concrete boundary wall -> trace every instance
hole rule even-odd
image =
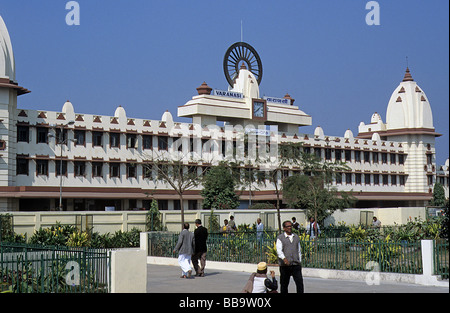
[[[55,225],[57,223],[75,225],[78,216],[84,221],[91,220],[93,225],[86,225],[95,232],[104,233],[113,233],[117,231],[129,231],[134,227],[144,231],[146,230],[147,211],[114,211],[110,212],[98,211],[66,211],[62,212],[48,211],[38,212],[0,212],[1,215],[6,213],[14,215],[14,231],[19,234],[26,234],[30,236],[37,230]],[[406,208],[376,208],[348,209],[343,212],[337,211],[325,221],[325,225],[336,224],[343,222],[348,225],[359,225],[361,214],[365,212],[371,212],[380,219],[383,225],[405,224],[409,219],[419,218],[426,220],[426,207]],[[258,217],[262,219],[264,225],[273,229],[278,229],[278,219],[276,210],[246,210],[217,210],[213,212],[218,218],[220,225],[224,225],[224,220],[233,215],[237,225],[245,224],[254,225]],[[161,212],[161,218],[168,231],[180,231],[181,216],[179,211],[170,210]],[[283,209],[281,213],[281,222],[296,217],[297,221],[305,227],[307,222],[307,218],[303,210]],[[210,215],[210,210],[190,210],[185,212],[185,221],[193,224],[198,217],[206,225]]]

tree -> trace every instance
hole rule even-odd
[[[162,222],[160,217],[160,213],[158,208],[158,204],[156,199],[153,199],[151,203],[150,208],[147,214],[147,231],[158,231],[163,230],[164,226],[163,228]]]
[[[200,167],[192,164],[185,154],[177,153],[167,153],[167,151],[156,151],[152,150],[152,153],[148,155],[146,160],[144,160],[144,168],[145,176],[153,179],[155,184],[164,183],[171,187],[178,195],[179,199],[181,214],[181,227],[183,230],[184,218],[184,204],[183,195],[185,191],[195,188],[201,184],[203,174],[206,170],[206,167]],[[152,174],[155,170],[155,175]]]
[[[447,198],[445,205],[445,207],[443,211],[443,217],[441,221],[440,237],[446,239],[448,242],[449,236],[449,201]]]
[[[430,203],[431,206],[444,207],[446,203],[445,192],[444,187],[438,182],[436,182],[433,189],[433,197]]]
[[[301,209],[305,209],[308,217],[314,217],[316,221],[322,221],[336,210],[343,210],[353,205],[356,199],[349,193],[345,192],[339,192],[336,188],[327,186],[324,182],[324,178],[320,176],[308,176],[303,174],[290,176],[283,182],[283,197],[290,206],[296,207]]]
[[[236,184],[231,171],[223,162],[220,165],[211,167],[204,177],[203,184],[203,189],[200,194],[204,198],[203,203],[203,209],[225,209],[232,210],[237,208],[240,204],[239,199],[235,192]]]

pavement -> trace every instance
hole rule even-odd
[[[240,293],[250,275],[248,272],[232,271],[217,269],[208,269],[207,263],[204,277],[193,277],[189,279],[181,279],[181,270],[179,266],[171,265],[163,265],[147,264],[147,271],[148,278],[147,283],[147,293],[193,293],[197,294],[212,293]],[[379,285],[369,285],[364,281],[348,280],[328,279],[304,277],[304,285],[305,293],[449,293],[449,287],[423,286],[421,285],[381,281]],[[295,283],[291,280],[289,287],[289,293],[296,293]],[[279,276],[276,277],[279,284]]]

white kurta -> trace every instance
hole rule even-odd
[[[187,254],[180,254],[178,258],[178,262],[182,270],[182,275],[188,275],[188,271],[192,271],[192,268],[190,264],[191,262],[191,255]]]

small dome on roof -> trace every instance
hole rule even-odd
[[[127,118],[125,109],[121,106],[120,106],[115,110],[114,117],[119,118],[119,121],[122,122],[126,122],[126,120]]]

